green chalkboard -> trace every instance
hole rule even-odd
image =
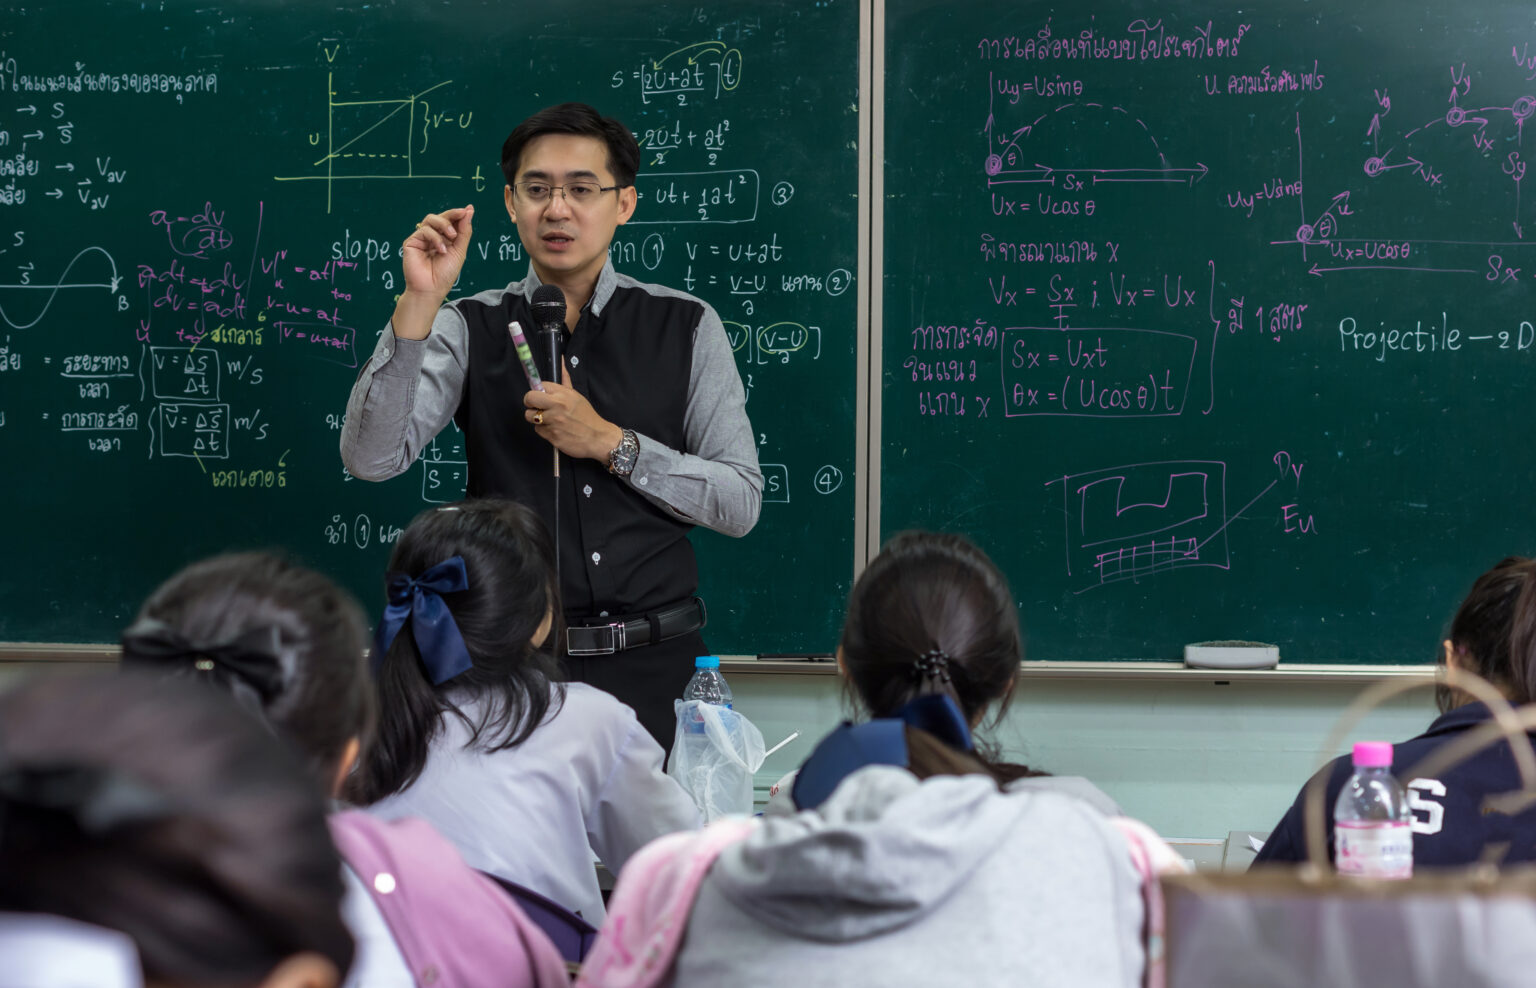
[[[1432,658],[1441,626],[1478,573],[1505,554],[1536,550],[1530,399],[1536,362],[1536,175],[1526,174],[1536,146],[1522,139],[1536,107],[1536,14],[1521,2],[1188,3],[949,3],[897,0],[887,3],[880,528],[928,527],[970,533],[995,555],[1013,582],[1033,659],[1178,659],[1185,642],[1234,637],[1279,643],[1282,661],[1411,662]]]
[[[382,485],[347,478],[336,451],[348,388],[390,314],[399,284],[399,244],[424,212],[473,201],[481,217],[460,288],[473,293],[523,277],[528,266],[501,202],[500,145],[513,124],[538,107],[570,99],[588,101],[632,126],[644,150],[636,221],[621,229],[612,253],[621,272],[693,291],[716,306],[733,337],[768,480],[761,522],[745,540],[697,536],[712,647],[724,651],[825,646],[853,572],[857,262],[858,6],[847,1],[686,3],[590,0],[542,6],[457,0],[311,4],[254,0],[204,4],[56,0],[8,8],[0,26],[0,505],[6,520],[0,576],[0,641],[110,642],[155,583],[192,559],[230,548],[279,547],[336,576],[374,607],[390,544],[418,510],[463,494],[462,448],[450,427],[409,473]],[[794,397],[812,390],[822,396],[813,409]]]

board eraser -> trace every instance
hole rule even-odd
[[[1187,667],[1218,669],[1246,669],[1273,668],[1279,664],[1279,651],[1277,645],[1268,643],[1236,640],[1219,640],[1186,644],[1184,651],[1184,662]]]

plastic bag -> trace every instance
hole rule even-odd
[[[706,822],[728,815],[750,814],[753,809],[753,778],[764,759],[765,746],[760,730],[742,715],[730,708],[697,700],[676,700],[677,727],[667,771],[692,797]]]

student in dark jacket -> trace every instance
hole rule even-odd
[[[1521,784],[1509,745],[1501,741],[1433,778],[1403,776],[1429,754],[1492,718],[1489,708],[1462,692],[1441,686],[1436,700],[1442,713],[1419,737],[1394,745],[1393,772],[1405,785],[1413,815],[1415,868],[1452,867],[1487,861],[1509,864],[1536,860],[1536,806],[1512,816],[1484,806],[1485,798],[1519,789]],[[1441,663],[1474,673],[1493,685],[1515,706],[1536,701],[1536,560],[1509,556],[1478,578],[1457,612],[1442,646]],[[1304,836],[1304,788],[1256,857],[1255,864],[1304,861],[1307,857]],[[1332,807],[1351,772],[1350,760],[1342,756],[1320,770],[1329,775],[1325,803],[1328,859],[1333,859]]]

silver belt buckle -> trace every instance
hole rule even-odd
[[[568,629],[567,640],[567,654],[577,656],[613,654],[626,648],[626,628],[621,621],[601,626],[588,626]],[[591,648],[578,649],[572,646],[571,633],[578,630],[592,633],[594,638],[600,641],[600,633],[607,632],[607,645],[598,644]]]

